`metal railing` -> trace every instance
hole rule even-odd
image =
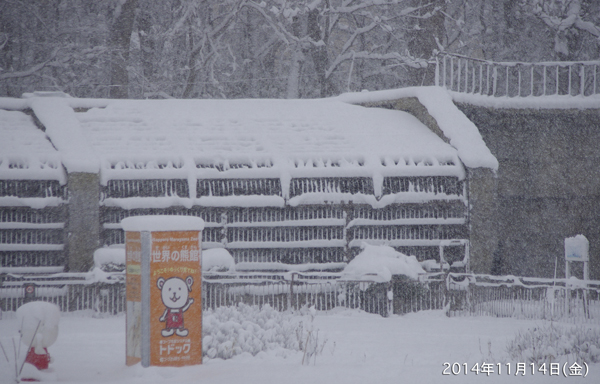
[[[600,281],[579,282],[575,286],[571,280],[481,275],[454,273],[434,273],[421,276],[418,282],[401,278],[385,283],[345,280],[340,273],[259,273],[222,273],[213,272],[204,274],[202,286],[202,303],[204,309],[241,304],[261,306],[268,305],[280,311],[313,306],[319,310],[330,310],[337,307],[357,309],[386,316],[426,310],[445,309],[448,316],[485,316],[551,320],[578,323],[600,321]],[[56,303],[62,311],[91,310],[99,314],[116,314],[126,310],[124,273],[107,274],[108,278],[101,282],[92,282],[86,273],[74,274],[64,273],[46,276],[45,280],[39,276],[30,278],[16,276],[0,285],[0,311],[14,311],[26,301],[40,300]]]
[[[447,283],[449,290],[449,298],[452,303],[450,310],[452,316],[486,316],[552,320],[567,322],[600,321],[600,281],[574,281],[563,279],[529,278],[525,277],[480,275],[453,273],[447,276]]]
[[[30,297],[25,291],[28,285],[16,286],[0,287],[0,313],[3,311],[14,311],[26,302],[33,301],[44,301],[56,304],[62,312],[66,312],[90,310],[100,314],[117,314],[125,311],[125,284],[121,282],[112,284],[100,283],[87,284],[70,281],[54,285],[46,285],[48,283],[41,283],[45,285],[34,285],[35,294]]]
[[[210,308],[236,305],[240,303],[262,306],[267,304],[279,311],[299,309],[305,306],[313,306],[318,310],[329,310],[338,307],[357,309],[386,316],[393,312],[392,304],[388,299],[388,292],[392,287],[388,284],[377,283],[365,281],[356,281],[340,280],[340,273],[266,273],[264,274],[246,274],[233,277],[226,274],[220,275],[216,274],[203,280],[203,308]]]
[[[499,97],[516,97],[562,95],[579,96],[583,97],[597,95],[600,90],[600,61],[557,61],[532,63],[524,62],[497,62],[473,58],[455,54],[441,53],[436,59],[436,72],[435,85],[457,92]]]
[[[314,306],[317,310],[330,310],[337,307],[357,309],[386,316],[390,314],[425,309],[441,309],[443,301],[438,293],[426,295],[426,290],[422,290],[418,298],[410,299],[404,304],[393,300],[393,284],[364,281],[343,280],[340,273],[297,273],[204,273],[202,285],[202,303],[204,309],[235,305],[239,303],[262,306],[267,304],[280,311]],[[14,311],[24,303],[30,301],[45,301],[55,303],[63,312],[85,310],[91,310],[100,314],[115,314],[125,311],[125,291],[124,272],[106,274],[109,278],[100,283],[90,280],[91,275],[84,273],[65,273],[31,277],[11,275],[11,280],[0,283],[0,311]],[[393,309],[396,302],[399,306],[397,310]]]

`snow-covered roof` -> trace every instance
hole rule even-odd
[[[37,128],[32,117],[20,111],[9,111],[0,109],[0,179],[39,180],[57,180],[64,184],[66,180],[61,163],[61,156],[47,139],[43,131]]]
[[[60,153],[68,172],[96,172],[100,168],[103,184],[112,179],[195,178],[279,178],[283,181],[296,177],[371,177],[378,179],[387,176],[464,176],[464,171],[456,149],[445,142],[413,116],[405,112],[357,106],[338,99],[301,100],[111,100],[40,97],[34,95],[24,100],[0,99],[0,108],[31,108],[46,128],[46,134]],[[22,151],[23,154],[32,155],[37,151]],[[85,112],[75,112],[75,108],[83,108]]]
[[[115,174],[110,178],[127,178],[132,166],[151,174],[160,173],[161,166],[171,168],[169,172],[187,173],[186,166],[196,168],[198,177],[211,178],[351,176],[434,174],[460,174],[456,150],[442,141],[414,117],[404,112],[364,108],[333,100],[149,100],[145,101],[110,101],[105,108],[94,108],[76,115],[83,132],[91,146],[103,161],[103,172]]]
[[[498,169],[498,162],[485,143],[477,127],[454,104],[451,93],[440,87],[431,86],[427,87],[412,87],[392,90],[343,94],[335,99],[356,104],[376,103],[383,101],[389,101],[411,97],[416,97],[434,119],[444,134],[449,140],[451,145],[457,149],[459,157],[466,166],[472,168],[485,168]]]
[[[477,129],[454,105],[448,93],[441,88],[422,87],[391,91],[348,94],[336,98],[313,100],[286,100],[262,99],[240,100],[120,100],[64,98],[32,94],[23,99],[0,98],[0,109],[31,109],[44,126],[50,142],[44,139],[44,133],[35,127],[30,117],[19,111],[0,111],[0,135],[23,141],[19,149],[2,150],[1,155],[17,152],[28,161],[40,156],[62,162],[69,172],[100,172],[103,185],[112,179],[186,179],[195,184],[194,179],[280,178],[284,196],[288,195],[286,188],[292,178],[313,177],[370,177],[375,181],[377,197],[381,194],[377,187],[386,176],[454,176],[464,178],[463,163],[469,167],[484,167],[497,169],[497,162],[483,141]],[[401,97],[417,97],[435,119],[451,143],[446,142],[409,113],[381,108],[367,108],[356,104]],[[41,149],[26,144],[29,136],[34,137]],[[28,128],[11,131],[17,120]]]
[[[73,109],[62,98],[48,97],[32,97],[29,104],[36,116],[45,127],[47,136],[49,137],[53,144],[60,152],[63,163],[69,172],[86,172],[97,173],[99,170],[99,160],[91,147],[88,139],[84,136],[79,123],[75,117]]]

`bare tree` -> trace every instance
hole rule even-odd
[[[129,77],[127,67],[129,60],[131,37],[135,16],[135,12],[137,5],[137,0],[119,0],[114,11],[113,21],[110,32],[111,77],[111,85],[109,94],[111,98],[128,98]]]
[[[538,17],[547,27],[551,32],[554,38],[554,51],[561,60],[574,60],[582,56],[597,59],[598,49],[600,45],[600,4],[594,0],[530,0],[522,6],[525,10]],[[593,47],[591,53],[589,50],[590,46]]]

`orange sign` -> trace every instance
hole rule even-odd
[[[126,332],[127,337],[126,344],[126,365],[133,365],[141,361],[141,323],[142,319],[141,314],[141,241],[140,232],[126,232],[126,299],[127,303]]]
[[[161,366],[179,366],[201,364],[202,360],[201,259],[201,250],[199,244],[199,231],[164,231],[166,232],[151,232],[150,280],[150,365]]]

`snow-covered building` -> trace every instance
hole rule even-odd
[[[430,265],[439,264],[440,245],[445,246],[444,258],[454,269],[465,270],[470,252],[472,269],[489,273],[490,248],[481,228],[492,224],[486,222],[487,189],[499,164],[481,139],[478,129],[457,109],[444,89],[429,87],[386,92],[350,94],[324,100],[130,100],[80,99],[51,94],[29,94],[20,99],[0,99],[0,272],[88,270],[95,249],[124,243],[121,219],[132,215],[163,214],[195,215],[204,218],[203,248],[225,248],[234,256],[238,270],[341,270],[359,251],[361,243],[387,244]]]
[[[22,111],[0,110],[0,269],[21,272],[31,271],[32,267],[46,271],[60,271],[66,262],[64,244],[64,231],[66,219],[66,187],[67,177],[63,169],[60,153],[54,148],[41,129],[36,126],[32,117]]]

